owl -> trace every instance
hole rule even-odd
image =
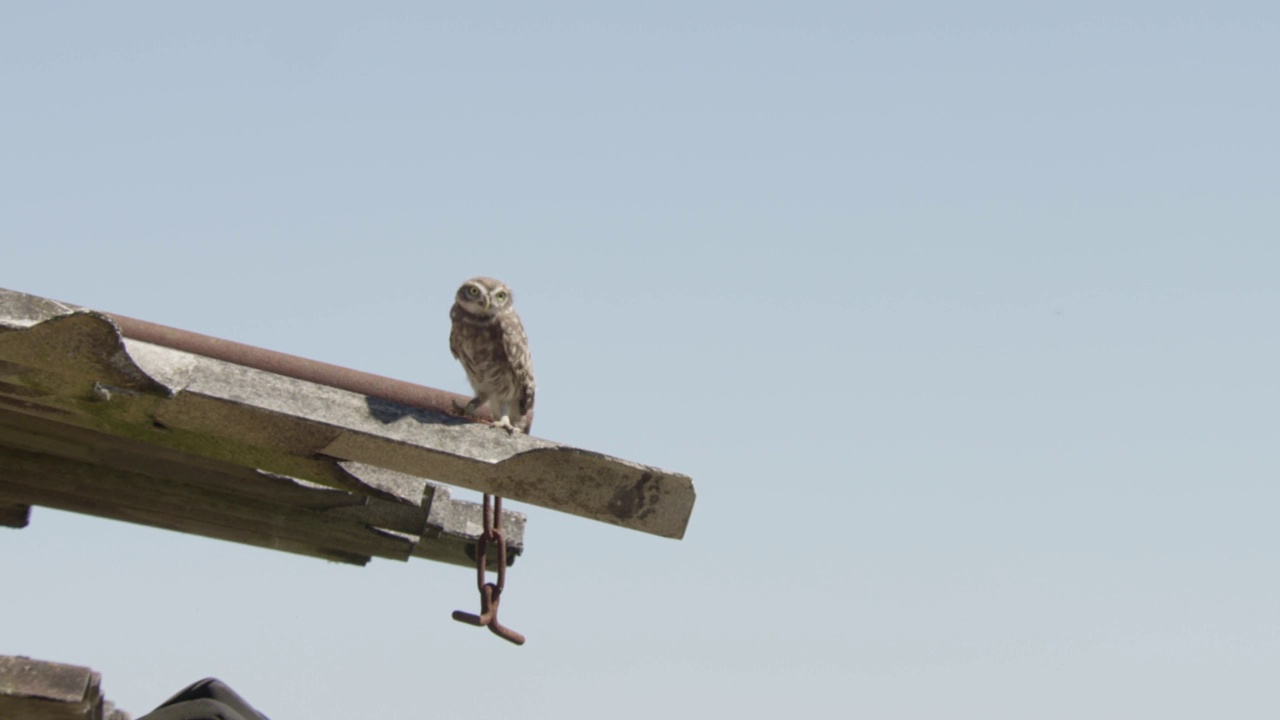
[[[468,416],[487,401],[497,425],[513,435],[516,430],[528,433],[535,396],[535,383],[527,337],[520,319],[513,306],[513,294],[503,282],[487,277],[476,277],[464,283],[458,290],[450,314],[452,322],[450,345],[453,356],[461,362],[476,396],[461,411]]]

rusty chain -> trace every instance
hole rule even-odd
[[[502,519],[502,497],[493,496],[492,511],[490,506],[491,496],[485,493],[483,501],[483,533],[477,538],[475,554],[477,566],[477,585],[480,595],[480,615],[455,610],[451,616],[457,621],[488,628],[496,635],[517,645],[523,645],[526,639],[523,635],[500,624],[497,617],[501,595],[504,589],[507,563],[507,542],[501,531]],[[486,582],[487,556],[488,546],[495,543],[498,549],[496,582]]]

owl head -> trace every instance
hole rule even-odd
[[[513,296],[509,288],[505,284],[498,280],[486,277],[476,277],[464,282],[457,292],[456,301],[464,310],[476,315],[494,315],[511,310],[513,304]]]

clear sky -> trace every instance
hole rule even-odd
[[[803,717],[835,711],[877,718],[1274,717],[1280,645],[1279,335],[1280,287],[1280,6],[1267,2],[974,2],[319,3],[5,3],[0,22],[0,286],[461,392],[466,378],[447,350],[448,306],[460,281],[483,273],[513,286],[539,371],[536,435],[692,475],[700,495],[686,538],[678,543],[528,506],[527,553],[510,572],[502,620],[531,639],[519,649],[448,617],[477,603],[472,572],[451,566],[376,560],[363,569],[38,508],[28,529],[0,532],[0,652],[93,666],[111,698],[140,715],[192,680],[216,674],[276,720],[504,716],[528,718]]]

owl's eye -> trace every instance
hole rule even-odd
[[[506,301],[508,296],[505,291],[499,291],[494,295],[496,302],[502,303]]]
[[[480,289],[473,285],[467,288],[466,292],[469,297],[477,297],[480,293]]]

